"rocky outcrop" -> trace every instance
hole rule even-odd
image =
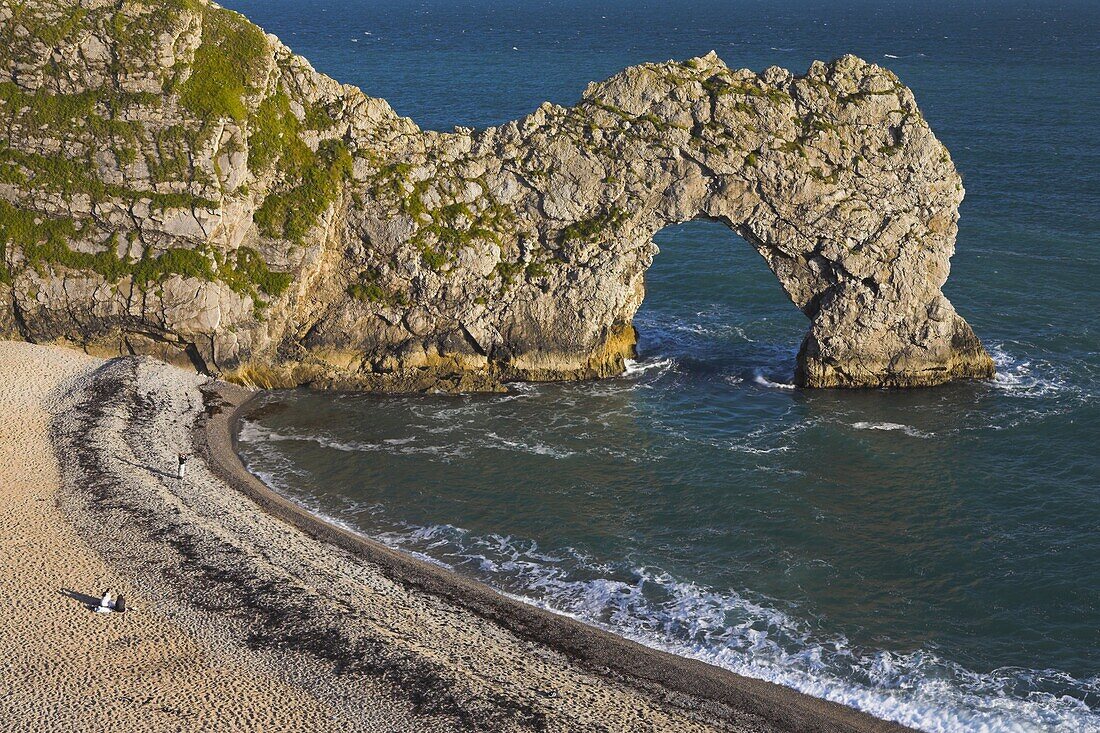
[[[645,272],[657,251],[651,237],[667,224],[703,217],[725,223],[761,254],[811,326],[798,358],[800,384],[816,387],[918,386],[992,374],[993,362],[943,294],[963,189],[948,152],[934,137],[908,89],[889,71],[851,56],[813,65],[803,77],[772,67],[761,74],[728,68],[713,54],[679,63],[643,64],[589,87],[571,109],[545,103],[524,119],[486,130],[424,131],[380,101],[325,77],[239,15],[199,0],[0,2],[0,332],[30,341],[70,342],[95,353],[143,353],[261,386],[306,384],[386,390],[492,389],[509,380],[590,378],[619,373],[635,342],[631,320],[643,298]]]

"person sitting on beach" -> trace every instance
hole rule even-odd
[[[98,605],[94,610],[98,613],[108,613],[114,610],[116,606],[116,601],[109,588],[104,593]]]
[[[182,454],[178,454],[178,461],[177,478],[182,481],[184,477],[186,465],[189,458],[189,456]]]

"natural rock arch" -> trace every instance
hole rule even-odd
[[[990,373],[991,364],[973,333],[939,291],[947,275],[962,188],[945,149],[936,141],[908,92],[891,73],[852,57],[814,66],[804,78],[771,68],[761,78],[748,72],[730,72],[713,54],[689,63],[637,66],[587,90],[580,105],[567,109],[546,105],[522,121],[486,131],[428,138],[444,150],[469,149],[487,162],[488,190],[512,192],[507,201],[520,218],[517,262],[540,267],[544,258],[561,268],[557,277],[535,269],[518,287],[523,296],[488,300],[485,313],[449,313],[442,320],[458,323],[475,348],[502,377],[545,379],[617,374],[632,345],[629,323],[642,300],[642,277],[652,258],[652,235],[667,225],[702,216],[723,222],[758,249],[792,300],[813,324],[799,355],[799,383],[809,386],[913,386]],[[447,176],[430,167],[423,180],[446,180]],[[460,340],[450,353],[463,353]]]
[[[730,70],[713,53],[683,63],[641,64],[589,88],[574,108],[545,104],[524,119],[481,131],[428,132],[353,88],[336,84],[232,12],[189,1],[166,13],[137,4],[82,14],[60,42],[71,65],[62,75],[46,69],[34,27],[8,41],[9,63],[0,66],[11,139],[6,161],[23,185],[0,187],[0,212],[21,226],[6,227],[0,290],[10,290],[11,314],[0,313],[0,328],[32,340],[67,340],[101,352],[150,352],[246,382],[268,385],[310,384],[391,390],[491,388],[505,380],[588,378],[618,373],[635,345],[631,320],[641,301],[654,234],[666,225],[703,216],[723,222],[756,248],[811,326],[799,355],[799,384],[816,387],[917,386],[992,374],[992,361],[943,294],[963,190],[946,149],[936,140],[908,91],[891,72],[851,56],[812,66],[804,77],[773,67],[760,74]],[[89,115],[111,115],[111,145],[126,131],[131,149],[105,148],[93,124],[44,134],[40,118],[62,102],[91,98]],[[46,174],[77,162],[65,150],[83,151],[95,174],[61,185]],[[116,29],[164,23],[138,47]],[[172,170],[164,141],[171,136],[187,165]],[[207,61],[206,50],[236,55],[229,69]]]

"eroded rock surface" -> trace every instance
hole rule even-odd
[[[69,342],[96,353],[142,353],[260,386],[305,384],[387,390],[491,389],[508,380],[589,378],[618,374],[636,342],[631,321],[644,296],[644,275],[657,250],[651,237],[668,224],[703,217],[723,222],[757,249],[811,325],[798,359],[800,384],[817,387],[917,386],[991,375],[994,366],[976,336],[943,295],[964,190],[947,151],[934,137],[908,89],[889,71],[851,56],[813,65],[803,77],[772,67],[760,74],[727,68],[713,53],[681,63],[643,64],[587,88],[575,107],[544,104],[524,119],[486,130],[424,131],[380,101],[324,76],[239,15],[199,0],[59,1],[0,2],[0,334],[35,341]]]

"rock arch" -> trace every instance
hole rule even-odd
[[[890,72],[852,57],[813,66],[803,78],[773,67],[760,75],[730,70],[713,54],[686,62],[635,67],[587,89],[580,104],[569,109],[546,105],[524,120],[491,130],[427,137],[426,162],[459,149],[485,169],[489,198],[502,191],[516,218],[504,226],[509,240],[497,249],[490,247],[481,269],[514,261],[526,274],[504,297],[486,300],[484,313],[461,305],[437,321],[460,324],[465,339],[452,338],[452,353],[464,354],[466,340],[500,378],[553,379],[617,374],[634,343],[630,323],[643,297],[643,276],[653,257],[652,235],[667,225],[703,216],[724,223],[756,248],[811,325],[798,357],[800,385],[819,387],[917,386],[991,374],[992,364],[974,334],[941,293],[953,245],[962,187],[945,148],[935,139],[907,89]],[[448,180],[428,162],[424,181]],[[477,292],[479,283],[466,280],[467,292]]]
[[[619,373],[635,345],[631,320],[641,301],[655,233],[665,226],[702,216],[725,223],[756,248],[811,325],[798,357],[798,383],[811,387],[917,386],[992,375],[993,364],[972,331],[943,295],[963,190],[947,150],[935,139],[908,89],[889,71],[849,55],[796,76],[774,66],[761,74],[728,68],[714,53],[681,63],[643,64],[589,87],[573,108],[544,104],[526,118],[487,130],[423,131],[384,102],[328,79],[236,14],[199,1],[156,18],[167,27],[131,50],[113,29],[151,20],[141,8],[97,9],[67,25],[65,74],[47,69],[34,32],[5,49],[13,62],[0,67],[0,83],[8,84],[10,145],[2,162],[26,183],[0,186],[1,213],[23,226],[6,228],[0,275],[0,330],[35,341],[64,340],[98,352],[147,352],[264,386],[306,384],[388,390],[493,388],[510,379],[583,379]],[[135,144],[128,150],[105,150],[94,125],[73,127],[59,141],[36,125],[51,99],[90,98],[92,115],[110,112]],[[240,97],[209,99],[187,91],[204,86],[203,48],[213,43],[218,53],[235,53]],[[94,174],[59,186],[42,173],[77,163],[64,150],[84,151]],[[171,169],[164,150],[170,132],[187,165]]]

